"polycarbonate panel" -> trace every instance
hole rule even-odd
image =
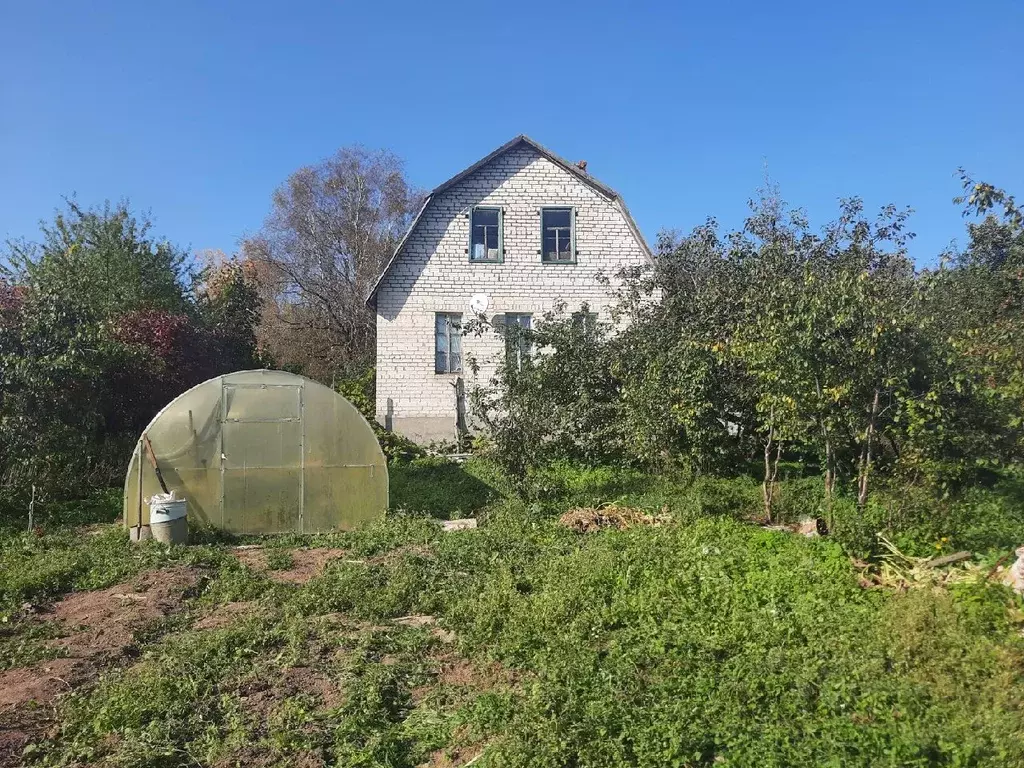
[[[299,517],[302,501],[302,474],[300,469],[261,469],[257,471],[250,469],[226,470],[223,475],[224,493],[223,522],[219,527],[235,533],[257,533],[301,530]]]
[[[288,468],[301,469],[303,461],[302,440],[302,423],[298,421],[285,422],[226,422],[223,426],[223,464],[226,469],[249,468]]]
[[[335,509],[343,506],[348,510],[353,526],[379,516],[378,509],[387,506],[386,494],[375,481],[380,469],[373,465],[364,467],[348,466],[328,467],[316,472],[307,472],[307,481],[305,489],[305,512],[303,524],[305,533],[328,529]],[[376,494],[365,493],[367,488],[379,488]]]
[[[224,384],[223,389],[224,417],[226,421],[300,420],[301,398],[301,385],[256,385],[250,384],[240,385]]]
[[[191,519],[233,532],[262,533],[293,531],[311,532],[350,527],[382,515],[388,504],[388,479],[386,462],[371,428],[351,403],[325,386],[299,376],[277,371],[245,371],[214,378],[184,393],[163,409],[145,429],[168,487],[187,499]],[[126,476],[124,506],[125,525],[148,524],[148,506],[139,497],[140,465],[143,500],[160,491],[155,471],[136,445]]]

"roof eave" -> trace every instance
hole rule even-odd
[[[365,305],[370,308],[374,308],[377,293],[382,283],[407,242],[419,221],[422,217],[430,201],[435,194],[432,192],[426,196],[422,205],[408,228],[391,255],[367,296],[365,300]]]

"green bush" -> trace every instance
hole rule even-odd
[[[891,485],[870,497],[863,509],[858,509],[852,499],[840,497],[834,503],[831,522],[832,532],[854,555],[867,556],[878,552],[878,534],[885,536],[906,554],[923,557],[963,550],[980,553],[998,550],[1012,550],[1024,544],[1024,485],[1018,472],[1007,472],[990,487],[974,486],[952,496],[944,495],[933,488]]]

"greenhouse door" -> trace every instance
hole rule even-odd
[[[302,530],[303,508],[304,442],[302,385],[234,384],[223,383],[221,397],[221,454],[220,493],[221,525],[226,530],[240,533],[253,532],[265,533]]]

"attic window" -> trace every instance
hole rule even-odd
[[[502,262],[502,209],[494,207],[473,207],[471,214],[471,227],[470,262]]]
[[[574,209],[567,207],[542,208],[541,214],[542,222],[542,261],[548,263],[575,263],[574,232]]]

